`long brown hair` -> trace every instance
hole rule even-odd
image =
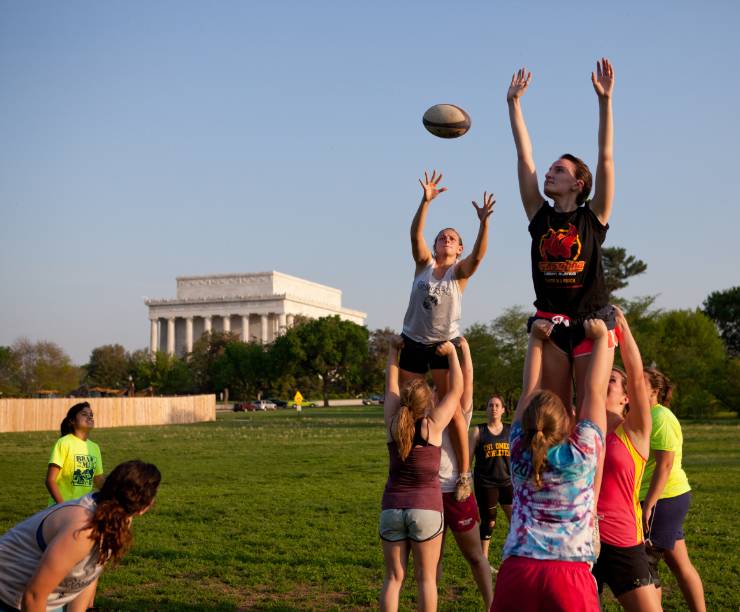
[[[558,444],[567,436],[570,422],[566,409],[557,394],[547,390],[541,390],[534,393],[522,416],[522,428],[524,432],[523,445],[531,449],[533,471],[532,478],[538,488],[542,486],[542,473],[545,467],[547,453],[550,448]]]
[[[670,407],[673,392],[675,385],[669,380],[667,376],[655,368],[649,367],[643,369],[652,390],[656,391],[658,403],[666,407]]]
[[[132,460],[120,464],[107,476],[102,488],[96,495],[97,508],[85,527],[91,529],[91,538],[95,543],[98,554],[98,563],[103,564],[109,561],[115,564],[120,560],[132,543],[131,518],[149,507],[154,500],[161,478],[160,472],[154,465],[137,460]]]
[[[432,393],[427,383],[423,379],[414,378],[404,385],[400,392],[400,408],[391,426],[391,434],[396,443],[400,457],[405,461],[412,449],[416,421],[424,417],[431,403]]]

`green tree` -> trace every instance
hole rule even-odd
[[[476,324],[465,330],[465,336],[470,346],[474,367],[474,405],[483,406],[490,395],[495,394],[501,395],[507,407],[512,408],[521,392],[522,372],[528,341],[526,327],[528,312],[518,305],[507,309],[487,326],[483,324]]]
[[[226,342],[223,353],[217,357],[212,367],[214,387],[219,390],[226,388],[230,389],[233,393],[232,397],[244,400],[259,396],[265,391],[267,386],[271,381],[271,372],[268,366],[268,356],[263,346],[253,343],[246,343],[239,341]]]
[[[724,346],[712,321],[699,310],[677,310],[655,314],[651,325],[642,324],[635,335],[646,365],[653,364],[670,378],[676,386],[672,408],[679,416],[702,417],[711,416],[717,409],[725,407],[721,397],[726,390],[725,379],[728,372],[728,362]]]
[[[238,341],[236,334],[216,332],[206,332],[194,343],[192,351],[188,357],[188,362],[196,388],[201,392],[208,393],[217,393],[223,391],[223,386],[217,386],[214,374],[214,368],[217,361],[223,356],[226,346],[229,342]]]
[[[32,342],[26,338],[20,338],[11,347],[14,357],[17,361],[16,373],[19,394],[27,395],[39,390],[55,390],[63,394],[70,392],[79,386],[81,375],[80,369],[72,364],[70,357],[55,343],[46,341]]]
[[[706,315],[713,320],[720,330],[720,334],[729,353],[734,356],[740,357],[740,285],[725,290],[712,292],[703,303],[703,310]]]
[[[390,342],[390,338],[397,334],[395,331],[387,327],[382,329],[377,329],[370,332],[368,343],[368,352],[362,369],[361,384],[361,388],[362,392],[368,394],[375,393],[380,394],[384,392],[385,382],[385,368],[387,355]]]
[[[294,326],[276,340],[271,349],[276,361],[284,366],[282,374],[294,376],[297,380],[304,376],[320,379],[324,406],[328,406],[329,396],[333,388],[345,392],[359,385],[360,373],[368,351],[368,332],[366,328],[351,322],[341,320],[337,315],[311,320]]]
[[[628,279],[634,276],[644,273],[647,269],[647,264],[641,260],[632,255],[628,255],[625,249],[621,247],[604,247],[602,250],[602,258],[604,269],[604,275],[606,288],[610,296],[615,292],[628,286]]]
[[[18,382],[18,375],[19,363],[17,357],[11,347],[4,346],[0,346],[0,397],[5,396],[13,396],[18,394],[20,390]]]
[[[86,371],[85,381],[88,385],[115,388],[124,388],[128,385],[129,366],[130,358],[123,346],[119,344],[98,346],[92,350],[89,361],[84,367]]]

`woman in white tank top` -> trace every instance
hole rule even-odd
[[[434,170],[430,178],[426,171],[423,180],[419,179],[423,192],[421,202],[411,224],[411,242],[415,271],[410,300],[403,326],[404,347],[400,357],[400,375],[402,384],[415,377],[424,377],[430,369],[439,397],[443,397],[448,388],[446,362],[435,355],[435,348],[439,343],[457,338],[461,333],[459,326],[462,295],[469,279],[477,269],[486,253],[488,237],[488,224],[495,202],[494,195],[484,192],[483,206],[473,203],[479,222],[479,229],[471,254],[461,259],[463,243],[459,233],[454,228],[445,228],[437,234],[431,252],[424,239],[423,232],[429,205],[446,188],[438,186],[443,176]],[[451,423],[451,440],[455,448],[461,475],[457,493],[459,500],[470,496],[470,463],[467,444],[467,425],[459,408]]]
[[[85,495],[80,499],[49,507],[15,526],[0,537],[0,610],[15,610],[42,611],[71,604],[69,610],[86,609],[90,592],[107,561],[116,562],[124,555],[132,540],[130,525],[133,517],[143,515],[153,503],[162,476],[156,466],[135,460],[122,463],[113,470],[98,493]]]

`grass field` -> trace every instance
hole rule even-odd
[[[97,430],[92,438],[100,444],[106,469],[125,459],[139,458],[156,463],[164,475],[155,509],[135,522],[135,547],[118,567],[107,571],[102,577],[96,603],[103,608],[127,610],[350,610],[375,608],[382,578],[382,557],[376,530],[381,497],[388,468],[380,406],[356,408],[308,409],[299,415],[292,411],[219,414],[216,422],[192,425]],[[740,426],[736,420],[719,423],[684,423],[684,462],[693,490],[693,503],[686,526],[688,551],[704,580],[708,610],[740,610],[740,540],[734,524],[740,499]],[[0,434],[4,460],[1,464],[0,533],[47,504],[43,483],[48,454],[57,436],[51,433]],[[444,578],[440,585],[440,610],[477,610],[483,608],[465,562],[450,539],[446,550]],[[665,610],[685,609],[673,578],[666,569]],[[491,546],[493,564],[499,565],[505,518],[499,524]],[[413,578],[403,591],[402,610],[415,608]],[[605,610],[619,609],[607,596]]]

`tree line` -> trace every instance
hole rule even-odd
[[[120,345],[103,345],[92,350],[88,363],[77,368],[59,346],[49,342],[32,342],[22,338],[0,350],[0,397],[28,396],[44,389],[66,394],[82,385],[122,389],[132,386],[138,390],[149,388],[161,395],[213,393],[237,400],[271,397],[290,398],[298,388],[306,398],[323,399],[326,406],[330,397],[355,397],[383,392],[385,361],[391,329],[370,330],[335,316],[316,319],[297,318],[295,325],[269,345],[242,342],[235,334],[208,332],[195,342],[191,353],[183,358],[159,352],[152,356],[145,350],[128,352]],[[700,310],[661,310],[654,307],[654,297],[626,300],[612,294],[612,300],[623,308],[642,352],[644,363],[660,368],[677,386],[673,407],[679,416],[701,417],[740,409],[740,286],[709,294]],[[531,310],[516,306],[508,309],[489,323],[475,323],[465,330],[474,361],[476,407],[482,407],[491,394],[500,394],[508,406],[514,405],[521,390],[521,376],[527,344],[526,323]],[[644,271],[646,264],[613,247],[605,258],[608,286],[613,292],[624,287],[628,278]]]

